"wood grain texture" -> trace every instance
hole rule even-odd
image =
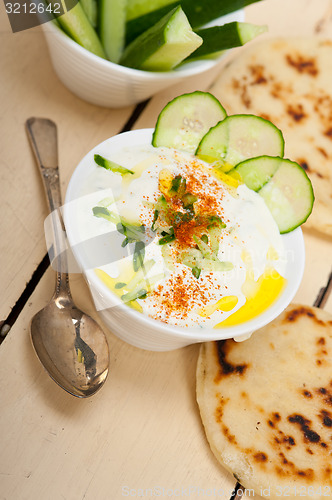
[[[110,110],[88,104],[76,97],[62,85],[53,71],[42,32],[37,28],[14,34],[10,32],[3,7],[0,12],[0,50],[1,72],[0,92],[1,106],[0,127],[1,125],[0,194],[2,213],[0,220],[0,279],[1,287],[0,320],[5,319],[29,280],[34,270],[45,254],[45,244],[43,230],[43,223],[48,213],[41,181],[28,142],[24,127],[26,119],[32,116],[50,117],[58,126],[60,174],[63,193],[73,171],[80,160],[91,148],[107,138],[119,132],[135,108],[130,107],[119,110]]]

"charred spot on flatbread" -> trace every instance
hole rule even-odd
[[[313,77],[317,76],[319,72],[318,67],[317,58],[313,57],[309,57],[305,55],[300,52],[295,53],[291,52],[286,54],[285,58],[288,64],[293,68],[299,73],[304,73]]]
[[[277,319],[262,329],[254,333],[250,339],[241,343],[230,340],[202,344],[197,367],[197,399],[207,438],[213,452],[222,465],[235,475],[244,487],[254,489],[259,496],[261,488],[270,488],[270,500],[278,498],[278,491],[289,484],[305,487],[314,486],[314,491],[319,492],[319,485],[324,484],[332,488],[332,316],[317,308],[292,304]],[[319,494],[313,493],[312,498],[320,498]]]

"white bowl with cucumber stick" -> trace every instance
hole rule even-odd
[[[300,226],[311,213],[313,202],[312,186],[307,176],[298,164],[283,158],[284,142],[281,131],[268,121],[251,115],[235,115],[227,117],[222,105],[209,93],[199,91],[177,97],[161,111],[155,129],[136,130],[115,136],[98,145],[84,157],[74,172],[68,187],[64,209],[64,219],[70,246],[90,288],[97,310],[110,331],[126,342],[140,348],[155,351],[167,351],[200,342],[231,338],[242,341],[278,316],[292,300],[302,280],[305,261],[304,242]],[[185,316],[183,323],[177,322],[182,309],[169,309],[175,316],[152,316],[144,301],[153,298],[157,286],[161,286],[177,269],[188,274],[192,283],[186,291],[179,287],[180,303],[184,311],[190,307],[190,287],[205,291],[205,283],[218,283],[216,298],[208,291],[206,306],[197,310],[195,305],[192,316]],[[187,192],[186,187],[201,171],[203,182],[223,189],[222,200],[222,221],[211,203],[201,205],[199,191]],[[136,251],[119,257],[126,250],[129,236],[135,242],[141,242],[142,234],[151,234],[139,266]],[[177,238],[190,227],[199,234],[203,226],[205,234],[187,247],[178,247]],[[188,178],[170,177],[165,166],[170,165],[174,158],[177,167],[193,165]],[[141,195],[146,211],[143,226],[128,224],[128,214],[139,214]],[[157,191],[150,190],[149,183],[158,162],[162,158],[161,170],[156,171]],[[234,301],[234,289],[239,291],[240,302]],[[261,267],[260,274],[253,276],[252,271]],[[183,307],[183,297],[189,294],[188,302]],[[103,189],[111,185],[111,195]],[[166,225],[170,215],[173,227]],[[177,193],[180,180],[182,197]],[[116,244],[124,248],[117,254]],[[111,241],[109,232],[118,239]],[[233,208],[227,212],[229,200]],[[118,268],[107,267],[109,262]],[[259,239],[263,246],[255,246]]]
[[[116,45],[108,31],[104,36],[105,41],[101,44],[102,35],[96,35],[96,31],[92,28],[85,15],[79,2],[76,6],[56,21],[52,21],[42,25],[52,62],[56,73],[64,85],[77,96],[86,101],[96,105],[116,108],[131,105],[144,101],[165,88],[184,80],[207,71],[219,63],[225,51],[220,51],[211,58],[194,59],[178,66],[171,70],[153,70],[156,64],[166,64],[169,53],[152,54],[149,60],[149,70],[135,69],[135,61],[154,43],[139,44],[133,51],[125,52],[125,60],[117,62],[120,54],[114,55],[112,63],[103,47],[108,43],[111,47],[109,51]],[[210,22],[208,26],[229,24],[234,21],[240,22],[244,21],[244,14],[242,10],[227,14]],[[249,34],[242,25],[241,45],[245,43],[260,32],[260,26],[257,32]],[[88,30],[88,36],[78,36],[75,41],[69,34],[73,35],[72,25],[79,27],[79,31]],[[177,18],[174,32],[181,32],[177,24],[181,25],[182,19]],[[233,32],[238,29],[233,27],[230,35],[224,34],[223,37],[229,36],[237,38],[238,34]],[[176,45],[171,55],[180,54],[180,46]],[[104,2],[105,6],[112,6],[112,2]],[[194,33],[191,37],[198,38]],[[68,16],[69,22],[65,23]],[[187,25],[186,30],[190,31]]]

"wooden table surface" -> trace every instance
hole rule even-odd
[[[38,171],[33,160],[24,128],[25,120],[32,115],[52,118],[58,125],[61,178],[63,195],[72,172],[79,161],[93,146],[122,130],[154,126],[158,113],[167,101],[183,92],[209,89],[229,57],[236,57],[236,50],[216,68],[202,76],[172,87],[155,96],[144,106],[132,106],[115,110],[97,107],[84,102],[70,93],[58,80],[53,70],[41,30],[37,27],[13,35],[2,4],[0,14],[1,87],[0,228],[0,318],[4,329],[12,327],[0,347],[0,499],[97,500],[139,497],[230,498],[236,482],[216,461],[207,444],[195,399],[195,371],[199,346],[195,345],[171,352],[157,353],[141,350],[126,344],[107,331],[110,348],[111,371],[105,385],[97,395],[85,400],[76,399],[63,391],[47,376],[33,352],[29,336],[29,322],[33,314],[43,307],[52,295],[54,284],[54,273],[47,263],[43,224],[48,212]],[[269,24],[269,36],[317,36],[318,26],[321,34],[332,38],[332,2],[328,0],[267,0],[246,9],[246,20],[259,24]],[[307,304],[313,304],[321,288],[326,285],[332,265],[332,240],[304,229],[306,264],[304,278],[295,300]],[[85,282],[79,274],[71,275],[71,288],[77,305],[97,317]],[[332,296],[324,306],[332,314]]]

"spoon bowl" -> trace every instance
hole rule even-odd
[[[71,394],[78,397],[88,397],[95,393],[105,382],[108,372],[108,346],[102,331],[97,323],[89,316],[76,308],[74,304],[66,304],[64,308],[58,298],[50,302],[32,318],[30,330],[32,343],[35,351],[47,371],[54,381]]]
[[[95,320],[76,307],[72,299],[69,283],[68,268],[66,252],[62,251],[64,246],[64,226],[59,209],[61,205],[61,198],[57,154],[57,132],[56,125],[51,120],[40,118],[30,118],[26,123],[28,135],[30,140],[37,164],[41,173],[51,214],[53,234],[53,253],[57,256],[56,265],[56,285],[53,297],[47,306],[41,310],[32,318],[30,330],[31,338],[34,349],[39,359],[48,373],[55,382],[70,394],[82,398],[90,396],[97,392],[103,385],[108,374],[109,360],[109,352],[108,345],[104,332]]]

